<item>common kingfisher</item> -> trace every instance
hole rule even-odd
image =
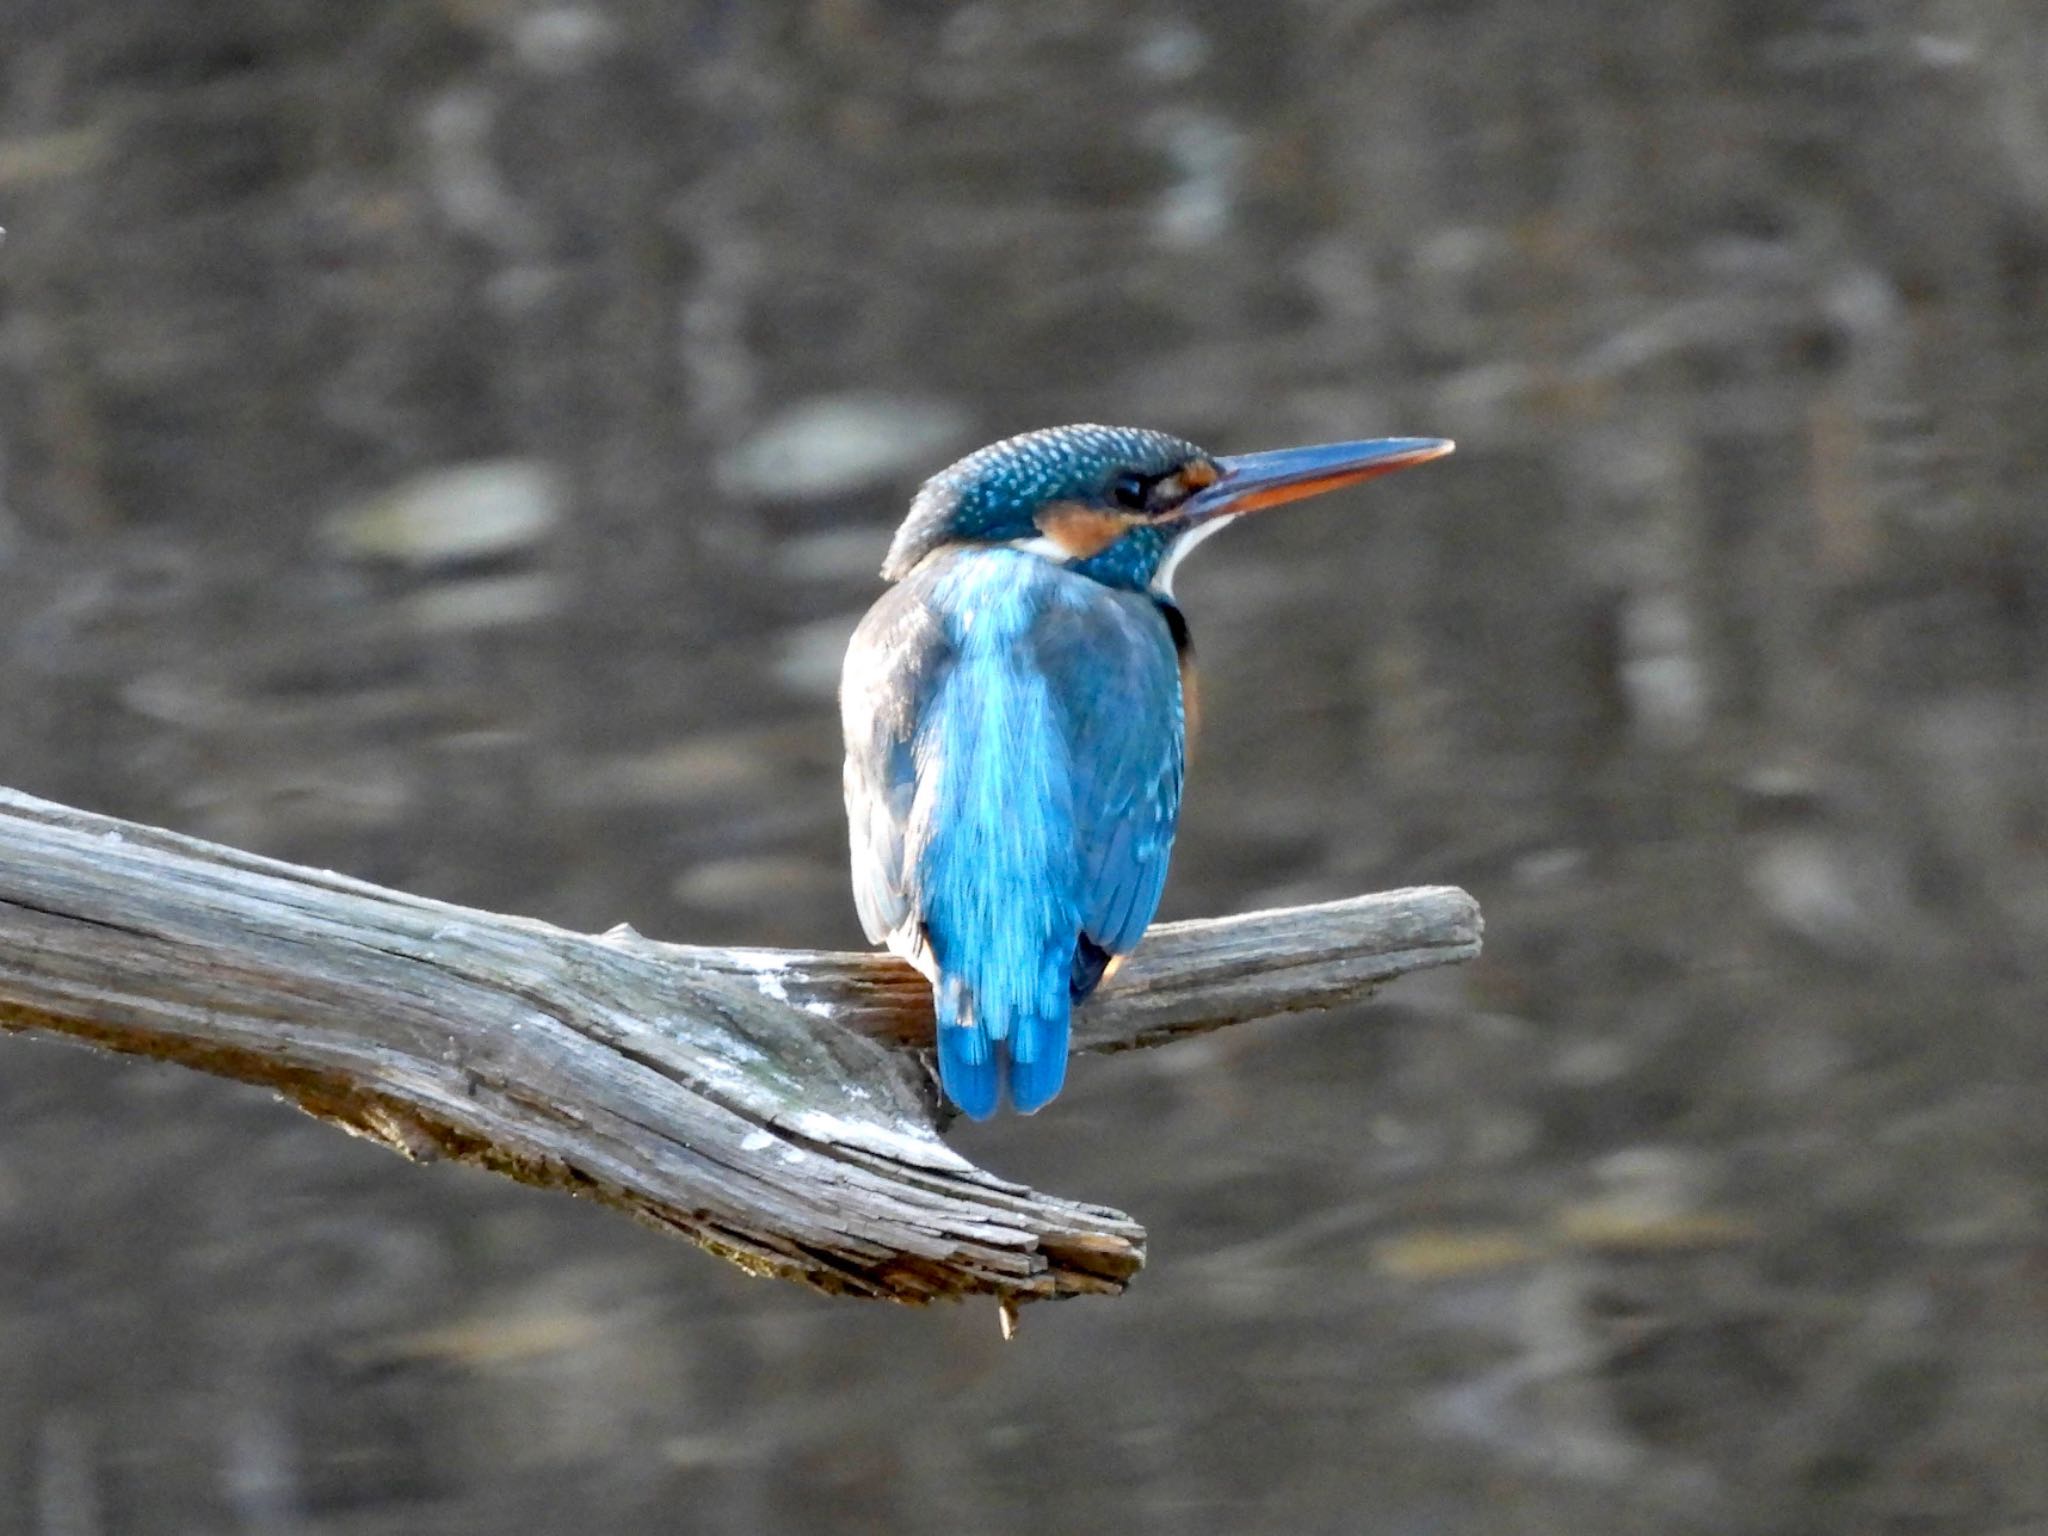
[[[958,1109],[978,1120],[994,1113],[1005,1080],[1013,1107],[1030,1114],[1056,1096],[1065,1076],[1070,1014],[1138,943],[1159,904],[1177,823],[1195,694],[1189,631],[1171,587],[1182,558],[1234,518],[1440,457],[1454,446],[1444,439],[1392,438],[1220,457],[1162,431],[1077,424],[1028,433],[982,448],[925,482],[892,540],[881,574],[891,585],[857,627],[845,662],[841,694],[853,885],[864,931],[918,967],[933,987],[941,1084]]]

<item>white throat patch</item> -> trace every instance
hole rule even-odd
[[[1241,514],[1224,514],[1200,524],[1179,536],[1169,547],[1150,584],[1153,591],[1167,598],[1173,597],[1172,583],[1180,562],[1199,545],[1231,523]]]

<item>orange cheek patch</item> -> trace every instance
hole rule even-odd
[[[1126,531],[1132,520],[1109,511],[1073,503],[1055,503],[1041,510],[1034,521],[1040,532],[1054,541],[1073,559],[1089,559],[1103,551]]]

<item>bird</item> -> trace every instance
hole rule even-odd
[[[880,569],[888,586],[855,628],[840,688],[852,884],[863,931],[917,968],[932,987],[940,1086],[965,1116],[989,1119],[1006,1093],[1014,1110],[1032,1114],[1056,1096],[1064,1082],[1072,1010],[1135,949],[1159,906],[1176,831],[1196,699],[1190,631],[1172,588],[1182,560],[1236,518],[1438,458],[1454,448],[1443,438],[1382,438],[1221,457],[1161,430],[1082,424],[1031,431],[981,448],[928,479],[914,496]]]

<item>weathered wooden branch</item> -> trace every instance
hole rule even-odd
[[[941,1112],[920,1055],[934,1027],[923,981],[890,956],[705,948],[653,942],[621,929],[600,937],[427,900],[0,790],[0,1029],[49,1033],[271,1087],[316,1116],[418,1159],[449,1157],[611,1202],[746,1266],[840,1293],[914,1301],[979,1292],[1017,1301],[1120,1290],[1143,1263],[1144,1230],[1121,1213],[1032,1191],[979,1169],[940,1140]],[[1461,890],[1426,888],[1218,920],[1162,925],[1077,1022],[1078,1050],[1128,1049],[1257,1017],[1360,998],[1386,979],[1478,953],[1479,910]]]

